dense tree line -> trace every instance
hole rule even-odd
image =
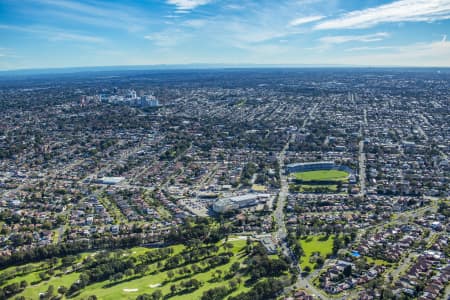
[[[105,257],[100,256],[96,260],[86,261],[84,264],[85,271],[80,274],[79,280],[72,284],[67,294],[71,295],[77,292],[81,289],[88,285],[96,282],[100,282],[109,279],[116,280],[120,280],[126,270],[132,270],[135,266],[135,259],[133,258],[122,260],[115,256],[111,257],[107,256]],[[130,275],[132,274],[130,271]]]
[[[172,244],[180,243],[184,244],[188,246],[192,244],[192,241],[201,242],[208,244],[216,243],[225,237],[229,230],[221,224],[221,226],[214,226],[213,221],[208,218],[197,218],[192,220],[188,220],[177,228],[172,228],[169,234],[166,238],[167,242],[174,243]]]
[[[251,184],[251,180],[253,176],[257,171],[257,166],[255,163],[251,162],[248,162],[244,167],[241,173],[240,180],[241,184],[245,186],[249,186]]]
[[[201,300],[219,300],[223,299],[230,293],[230,289],[225,286],[218,286],[220,287],[213,288],[208,290],[204,292],[201,298]]]
[[[250,275],[250,282],[255,282],[261,278],[266,277],[276,277],[281,275],[288,270],[289,266],[287,262],[281,259],[270,259],[265,249],[262,245],[258,243],[253,247],[251,251],[251,255],[247,258],[245,262],[247,266],[245,270],[245,273]]]
[[[276,299],[283,290],[284,287],[282,282],[277,279],[270,278],[257,283],[252,287],[250,291],[242,293],[236,296],[228,298],[230,300],[265,300]]]
[[[162,248],[151,251],[149,251],[144,254],[139,256],[138,259],[144,264],[150,264],[166,259],[171,255],[173,254],[173,249],[170,247],[165,247],[167,248]]]
[[[110,238],[106,237],[98,239],[84,240],[75,241],[70,243],[65,243],[48,245],[41,247],[36,247],[22,250],[15,252],[8,256],[0,256],[0,267],[3,268],[15,265],[38,261],[53,257],[61,257],[76,254],[90,250],[128,248],[144,244],[146,241],[138,236],[124,236],[122,237]]]
[[[11,297],[23,291],[27,286],[28,285],[26,281],[24,280],[20,281],[22,282],[17,282],[9,284],[0,289],[0,299],[6,299]]]

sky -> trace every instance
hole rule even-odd
[[[98,66],[150,65],[171,64],[216,64],[239,65],[257,64],[292,65],[348,65],[371,66],[425,66],[450,67],[450,0],[226,0],[138,0],[134,1],[70,0],[0,0],[0,70]]]

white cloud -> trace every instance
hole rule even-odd
[[[193,20],[188,20],[184,22],[184,25],[188,27],[196,28],[200,28],[206,25],[207,21],[202,19],[191,19]]]
[[[344,14],[338,18],[322,22],[313,27],[316,29],[333,29],[356,28],[368,28],[383,23],[418,21],[423,21],[430,22],[450,18],[450,0],[399,0],[388,4],[362,10],[354,11]]]
[[[368,51],[378,51],[383,50],[396,49],[396,47],[390,46],[384,46],[370,47],[364,46],[366,47],[354,47],[346,49],[344,50],[347,52],[351,52]]]
[[[338,57],[329,58],[327,63],[344,64],[349,64],[365,66],[421,66],[425,67],[429,66],[442,67],[450,67],[450,41],[437,41],[426,43],[417,43],[406,45],[400,45],[386,48],[384,52],[380,47],[375,53],[364,53],[358,54],[353,52],[348,56],[342,55]]]
[[[159,32],[157,32],[144,36],[144,38],[152,42],[155,46],[163,48],[171,48],[176,46],[192,37],[191,34],[185,32],[176,28],[171,29],[167,29]]]
[[[109,2],[105,3],[97,1],[90,4],[68,0],[33,0],[44,6],[40,9],[31,9],[26,5],[23,12],[29,15],[45,15],[49,17],[55,17],[80,23],[96,26],[123,29],[133,32],[140,31],[149,21],[147,17],[143,15],[141,11],[127,5],[118,4]]]
[[[178,10],[182,10],[182,11],[186,10],[190,10],[194,9],[199,6],[205,5],[211,2],[211,0],[167,0],[167,3],[176,6]]]
[[[76,41],[94,43],[100,43],[104,41],[102,38],[94,36],[77,34],[65,32],[56,32],[49,36],[49,39],[57,41]]]
[[[245,6],[237,4],[227,4],[229,5],[225,5],[224,8],[232,10],[241,10],[245,9]]]
[[[51,41],[73,41],[93,43],[98,43],[105,42],[105,39],[95,36],[78,33],[68,31],[55,28],[34,26],[22,26],[6,25],[0,24],[0,30],[9,30],[23,32],[37,35],[41,37],[41,38],[45,38]]]
[[[363,35],[346,35],[330,36],[326,36],[319,39],[320,42],[329,45],[334,44],[338,44],[355,41],[360,42],[373,42],[380,41],[389,36],[389,33],[385,32],[378,32],[378,33]]]
[[[315,16],[310,16],[297,18],[293,20],[288,24],[291,26],[296,26],[321,20],[321,19],[325,18],[325,16],[319,15]]]

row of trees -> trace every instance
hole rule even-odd
[[[4,268],[15,265],[38,261],[53,257],[62,257],[92,250],[103,249],[115,249],[128,248],[141,245],[153,241],[154,237],[148,237],[153,240],[147,241],[142,236],[134,235],[125,236],[110,238],[112,237],[105,237],[97,239],[86,240],[80,240],[68,243],[53,244],[40,247],[29,248],[14,252],[8,256],[0,256],[0,268]]]
[[[241,293],[239,295],[230,297],[229,300],[263,300],[276,299],[280,295],[283,290],[284,286],[281,280],[270,278],[266,279],[268,280],[264,280],[257,283],[255,285],[251,290],[247,292]]]
[[[109,279],[112,281],[117,281],[122,279],[124,275],[131,276],[135,274],[136,260],[135,258],[122,259],[114,254],[113,256],[107,255],[98,255],[96,259],[86,260],[83,265],[84,271],[79,275],[79,280],[71,285],[68,291],[68,295],[73,295],[88,285],[96,282],[100,282]]]
[[[27,286],[28,285],[26,281],[24,280],[23,279],[20,283],[18,282],[12,283],[7,285],[2,288],[0,288],[0,299],[6,299],[11,297],[23,291]]]

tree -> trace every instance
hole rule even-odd
[[[58,258],[54,257],[53,256],[50,260],[50,267],[53,267],[58,264],[58,260],[59,262]]]
[[[134,270],[132,269],[126,269],[124,273],[126,277],[130,277],[130,276],[134,275]]]
[[[177,286],[174,284],[170,286],[171,293],[174,294],[175,294],[177,290]]]
[[[121,272],[114,274],[113,277],[114,281],[119,281],[123,278],[124,274]]]
[[[162,292],[160,291],[162,290],[155,290],[152,294],[153,300],[160,300],[163,296]]]
[[[54,287],[53,285],[49,285],[49,286],[46,293],[47,297],[50,298],[53,296],[54,291]]]
[[[392,293],[391,289],[383,288],[382,291],[382,299],[395,299],[393,292]]]
[[[236,280],[233,279],[229,281],[229,285],[231,290],[235,290],[237,288],[238,284]]]
[[[169,279],[169,280],[173,278],[175,274],[174,273],[172,270],[169,270],[167,273],[167,275]]]
[[[324,260],[320,255],[318,258],[317,256],[316,262],[318,266],[322,266],[324,264]]]
[[[293,250],[294,254],[298,257],[300,257],[304,255],[304,251],[302,247],[300,242],[299,241],[295,241],[295,246],[294,244]]]
[[[193,273],[197,273],[201,271],[201,269],[197,264],[193,264],[191,267]]]
[[[233,249],[234,245],[232,243],[226,242],[228,243],[224,243],[224,245],[223,245],[226,250],[230,250]]]
[[[343,274],[345,277],[349,277],[350,276],[352,272],[352,268],[351,265],[347,265],[343,270]]]
[[[27,281],[23,280],[20,282],[20,287],[21,289],[25,289],[27,286],[28,285]]]
[[[338,234],[337,233],[333,241],[333,245],[332,252],[333,250],[333,255],[336,255],[340,248],[341,248],[341,244],[342,244]]]
[[[63,295],[67,292],[67,288],[64,286],[60,286],[57,291],[58,291],[58,293]]]
[[[231,265],[230,269],[230,273],[234,274],[238,272],[240,268],[240,264],[239,262],[235,262]]]
[[[213,288],[204,292],[201,298],[201,300],[220,300],[224,299],[229,292],[227,288],[224,286],[218,286],[220,287]]]

